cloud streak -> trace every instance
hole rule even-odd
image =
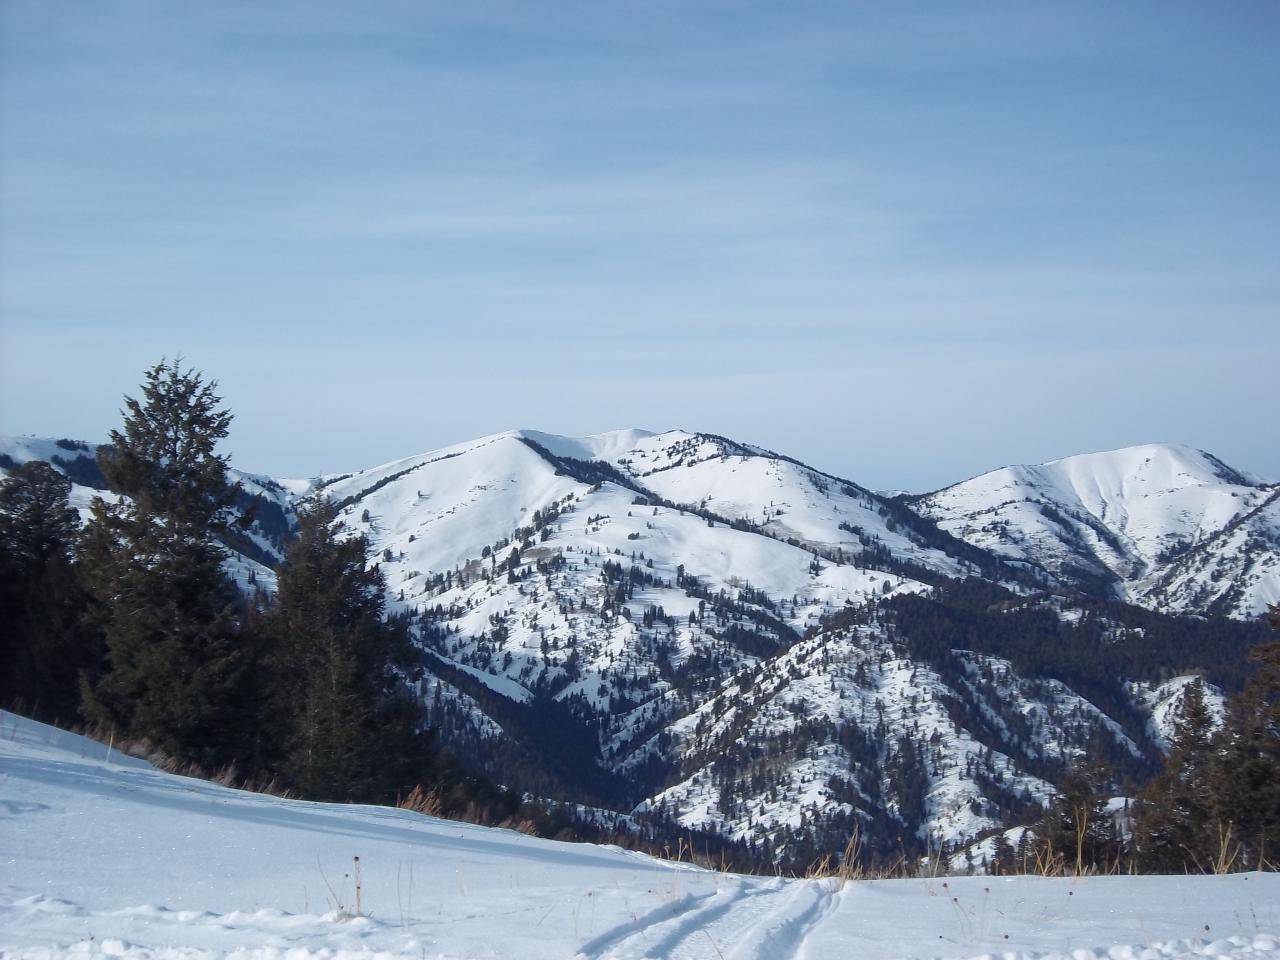
[[[125,388],[157,354],[181,350],[222,379],[238,411],[237,453],[247,465],[296,474],[349,467],[517,424],[567,432],[674,423],[732,432],[884,486],[928,486],[992,464],[1158,437],[1207,446],[1243,467],[1280,476],[1279,454],[1260,442],[1270,401],[1258,375],[1279,353],[1280,271],[1272,251],[1280,226],[1279,131],[1271,118],[1280,76],[1269,42],[1280,16],[1262,6],[1218,13],[1165,5],[862,9],[823,5],[653,4],[627,11],[594,4],[377,5],[371,12],[340,4],[207,6],[182,11],[126,3],[51,5],[17,1],[0,11],[0,429],[102,435]],[[314,384],[338,385],[319,403]]]

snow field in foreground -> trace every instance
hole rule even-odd
[[[1072,960],[1153,960],[1186,957],[1280,957],[1280,876],[1252,874],[1223,877],[1124,877],[1059,880],[978,877],[846,884],[716,874],[607,847],[559,843],[377,807],[285,801],[162,773],[97,744],[5,713],[0,716],[0,957],[206,960],[225,956],[279,960],[339,960],[380,957],[628,960],[641,957],[734,960],[933,957],[1060,957]],[[360,916],[354,917],[356,856],[361,864]]]

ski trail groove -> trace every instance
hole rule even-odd
[[[721,890],[701,909],[681,916],[659,940],[648,946],[643,954],[644,958],[667,958],[682,944],[700,932],[708,930],[710,925],[747,901],[772,892],[766,889],[752,891],[740,884],[734,888]]]
[[[603,932],[580,946],[574,960],[599,960],[606,951],[638,935],[642,935],[651,928],[687,914],[703,902],[716,896],[716,892],[698,894],[688,894],[672,902],[665,903],[646,913]]]
[[[811,917],[796,946],[793,960],[807,960],[809,953],[809,938],[815,930],[837,911],[845,888],[844,883],[836,881],[818,881],[824,887],[824,897],[815,914]]]
[[[725,960],[795,960],[803,956],[805,942],[814,929],[836,907],[839,891],[833,881],[817,880],[797,883],[796,887],[781,905],[747,930],[743,937],[724,953]]]

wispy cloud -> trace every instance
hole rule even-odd
[[[601,4],[215,4],[181,9],[126,3],[56,5],[16,0],[0,7],[0,430],[105,431],[121,385],[156,354],[182,349],[238,392],[240,455],[284,473],[345,466],[332,427],[349,427],[343,449],[357,462],[508,425],[508,410],[550,430],[598,429],[625,422],[732,428],[779,449],[796,437],[833,470],[880,470],[883,485],[926,485],[959,472],[952,460],[1012,457],[1011,437],[1036,451],[1046,429],[1065,438],[1047,453],[1113,443],[1123,419],[1280,474],[1251,455],[1265,398],[1241,369],[1276,357],[1280,275],[1270,242],[1280,228],[1279,131],[1272,119],[1280,74],[1271,44],[1280,15],[1265,5],[1222,12],[1166,4],[966,7],[651,3],[627,9]],[[286,397],[320,381],[342,387],[294,430],[301,452],[276,462],[272,435]],[[608,401],[565,411],[565,390],[598,392]],[[922,439],[939,457],[906,464],[899,450]],[[1223,426],[1219,398],[1234,397],[1243,412]],[[424,428],[423,409],[448,409],[450,422]],[[308,465],[308,436],[333,458]]]

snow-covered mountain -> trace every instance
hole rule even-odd
[[[1179,445],[1155,444],[1065,458],[1038,465],[1012,466],[988,473],[923,496],[905,498],[912,507],[958,538],[1047,574],[1053,582],[1114,595],[1155,609],[1194,613],[1219,613],[1248,619],[1280,600],[1280,485],[1261,483],[1204,452]]]
[[[422,572],[438,572],[468,558],[571,495],[579,500],[598,485],[609,484],[613,494],[683,508],[685,514],[708,518],[833,559],[866,560],[875,552],[879,559],[907,563],[950,577],[976,573],[985,558],[885,497],[777,454],[712,435],[673,431],[657,434],[631,429],[584,438],[565,438],[529,430],[507,432],[347,475],[320,479],[319,490],[361,517],[367,509],[374,519],[359,521],[357,528],[399,553]]]
[[[1062,590],[1074,584],[1109,595],[1121,569],[1146,590],[1125,595],[1159,608],[1158,587],[1182,599],[1171,610],[1204,609],[1183,581],[1236,562],[1258,577],[1240,590],[1260,604],[1278,559],[1273,541],[1255,545],[1275,492],[1194,451],[1158,447],[998,472],[923,498],[887,497],[782,455],[710,434],[629,430],[576,439],[527,430],[498,434],[367,469],[298,483],[237,472],[247,492],[260,498],[258,521],[230,565],[272,563],[299,501],[321,495],[340,505],[339,524],[365,535],[388,580],[391,607],[411,617],[423,656],[412,678],[429,718],[457,752],[504,783],[564,801],[609,807],[661,826],[712,830],[764,857],[802,864],[841,846],[855,823],[879,853],[959,845],[1037,809],[1066,765],[1082,757],[1110,759],[1120,770],[1141,778],[1159,757],[1173,695],[1159,684],[1197,672],[1226,687],[1239,680],[1243,650],[1261,629],[1219,620],[1181,620]],[[76,503],[94,493],[90,446],[21,439],[0,444],[1,467],[32,458],[49,459],[76,481]],[[957,522],[963,507],[984,519]],[[1240,552],[1214,546],[1240,540]]]
[[[388,577],[396,606],[418,616],[427,669],[422,693],[435,718],[471,756],[498,757],[490,771],[519,780],[520,752],[502,748],[518,738],[539,767],[566,762],[575,772],[566,781],[601,791],[585,798],[722,834],[800,860],[860,819],[881,839],[906,834],[919,844],[958,843],[1044,801],[1052,778],[1070,761],[1101,751],[1142,771],[1159,755],[1153,703],[1116,685],[1105,710],[1024,655],[1020,667],[994,650],[926,651],[925,627],[907,625],[890,609],[896,598],[932,595],[936,584],[981,576],[1027,595],[1038,581],[1016,555],[1007,565],[984,546],[955,538],[894,500],[767,450],[707,434],[626,430],[580,439],[517,430],[317,483],[317,491],[342,505],[341,522],[367,536]],[[1125,624],[1061,601],[1028,615],[1051,617],[1068,645],[1130,635]],[[547,749],[530,731],[552,710],[590,737]],[[1156,675],[1126,679],[1158,684]]]

